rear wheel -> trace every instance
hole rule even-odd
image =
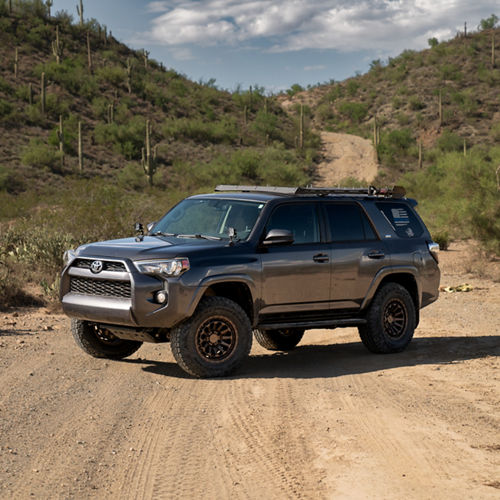
[[[366,317],[367,323],[358,327],[360,336],[363,343],[372,353],[391,353],[403,351],[412,339],[416,324],[416,315],[414,302],[408,291],[402,286],[396,283],[389,283],[382,286],[377,292],[370,306]]]
[[[89,322],[76,319],[71,319],[71,328],[73,336],[77,344],[88,354],[96,358],[121,359],[131,355],[141,347],[142,342],[129,340],[119,339],[107,330]]]
[[[251,327],[248,317],[242,308],[234,302],[224,297],[205,297],[200,303],[193,316],[175,328],[171,332],[171,346],[174,357],[180,366],[188,373],[196,377],[218,377],[227,375],[237,368],[250,351],[252,342]]]
[[[266,349],[273,351],[286,351],[294,349],[303,337],[304,329],[297,328],[293,329],[262,330],[256,329],[254,331],[254,335],[259,344]]]

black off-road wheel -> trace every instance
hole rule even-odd
[[[412,339],[416,325],[416,318],[415,305],[408,291],[402,286],[396,283],[389,283],[382,286],[377,292],[370,306],[366,316],[367,323],[358,327],[361,340],[367,349],[375,353],[393,353],[403,351]]]
[[[275,351],[288,351],[294,349],[303,337],[304,329],[296,328],[291,329],[263,330],[255,329],[253,332],[256,340],[261,346],[268,350]]]
[[[76,343],[88,354],[96,358],[121,359],[129,356],[137,351],[141,346],[143,342],[120,339],[116,337],[109,331],[89,322],[76,319],[71,319],[71,330]]]
[[[234,371],[249,354],[252,342],[252,333],[249,319],[244,310],[237,304],[231,300],[224,297],[207,297],[201,300],[193,316],[173,329],[171,333],[171,346],[174,357],[182,369],[191,375],[200,378],[225,376]]]

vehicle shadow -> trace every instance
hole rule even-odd
[[[437,364],[450,364],[462,361],[500,355],[500,335],[475,337],[437,337],[415,338],[404,353],[377,355],[368,352],[360,342],[325,345],[299,345],[294,351],[254,355],[250,356],[230,379],[253,378],[328,378],[340,376],[373,372],[402,367]],[[142,359],[126,361],[145,364],[144,371],[161,375],[179,378],[188,377],[175,363]]]

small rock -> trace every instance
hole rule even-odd
[[[45,326],[44,326],[43,330],[46,331],[51,331],[53,330],[53,326],[47,325]]]
[[[12,315],[12,317],[17,317],[15,318],[19,317],[19,313],[18,312],[14,312]]]
[[[23,344],[26,342],[22,339],[18,339],[15,341],[19,344]]]

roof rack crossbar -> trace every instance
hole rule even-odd
[[[227,191],[266,193],[272,194],[295,195],[308,194],[321,196],[325,196],[331,194],[356,195],[373,196],[399,198],[403,198],[406,194],[406,190],[400,186],[395,186],[392,188],[378,188],[371,186],[364,188],[319,187],[286,187],[264,186],[227,185],[218,185],[214,190],[218,192],[229,192]]]

